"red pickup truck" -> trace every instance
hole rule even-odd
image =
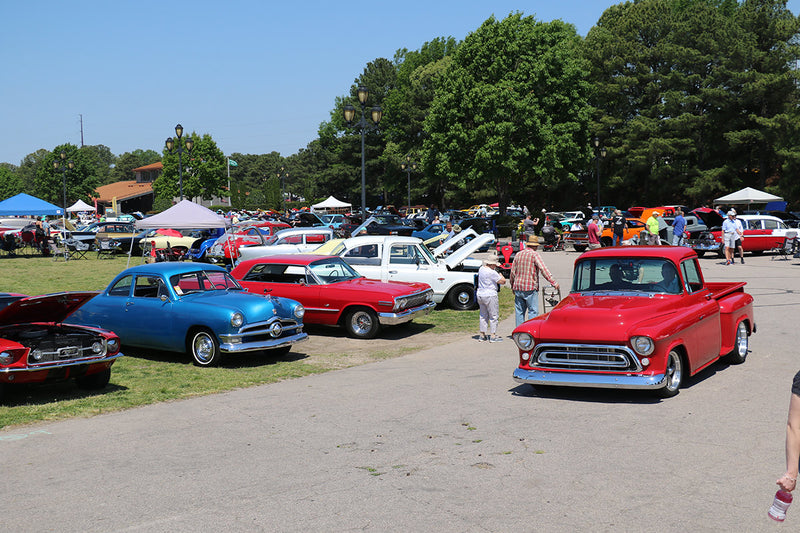
[[[747,357],[750,335],[756,331],[752,296],[744,292],[745,282],[705,282],[696,253],[685,247],[618,247],[598,249],[584,253],[576,260],[571,293],[549,312],[529,320],[515,329],[512,336],[519,350],[519,364],[513,375],[515,381],[537,385],[549,385],[653,390],[662,397],[675,396],[686,376],[696,374],[725,355],[732,364],[743,363]]]

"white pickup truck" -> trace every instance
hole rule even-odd
[[[425,282],[432,287],[434,294],[434,301],[438,304],[445,302],[451,307],[458,310],[472,309],[476,304],[474,281],[480,262],[475,260],[466,261],[469,255],[482,246],[494,241],[493,234],[482,234],[473,239],[448,256],[438,259],[424,246],[421,239],[413,237],[374,235],[359,236],[344,240],[334,248],[331,255],[339,255],[360,274],[368,278],[384,281]]]

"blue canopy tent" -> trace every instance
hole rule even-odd
[[[0,202],[0,216],[37,216],[48,215],[52,216],[56,215],[63,216],[63,210],[62,208],[40,199],[24,193],[21,193]]]

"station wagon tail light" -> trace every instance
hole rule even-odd
[[[294,314],[296,318],[301,319],[302,319],[305,313],[305,308],[301,305],[297,305],[294,310]]]
[[[652,339],[648,337],[644,336],[635,336],[631,338],[631,345],[634,350],[638,355],[645,356],[649,356],[654,350],[654,343]]]
[[[237,312],[232,315],[231,320],[230,322],[232,327],[237,328],[241,327],[244,323],[244,319],[242,314],[238,312]]]
[[[535,343],[533,336],[525,332],[517,333],[513,334],[513,339],[517,346],[521,351],[528,351],[532,349]]]

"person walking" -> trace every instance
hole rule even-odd
[[[672,228],[673,226],[673,231],[672,246],[682,246],[684,239],[684,234],[686,226],[686,220],[684,216],[681,208],[676,209],[676,215],[673,221]]]
[[[619,209],[616,209],[611,223],[612,227],[612,246],[621,246],[624,236],[624,230],[628,228],[627,220]]]
[[[724,251],[726,259],[726,265],[731,265],[733,261],[733,254],[736,246],[737,230],[737,225],[735,219],[735,212],[731,210],[728,211],[726,220],[722,224],[723,239]]]
[[[600,248],[601,246],[600,238],[601,234],[601,227],[599,221],[599,214],[593,214],[590,222],[587,227],[587,231],[588,247],[590,250]]]
[[[800,460],[800,371],[794,377],[791,389],[791,395],[788,413],[786,430],[785,445],[786,472],[775,482],[785,491],[792,492],[796,487],[796,483],[798,475],[798,463]]]
[[[494,258],[489,258],[479,269],[476,295],[479,308],[479,341],[499,342],[503,339],[496,334],[499,321],[499,298],[498,294],[501,285],[506,284],[506,279],[496,270],[501,264]]]
[[[732,254],[732,261],[735,262],[735,253],[738,249],[741,264],[745,263],[743,255],[743,226],[741,221],[737,217],[736,211],[732,209],[734,213],[734,221],[736,225],[736,231],[735,248]]]
[[[529,237],[526,243],[526,247],[515,255],[510,272],[509,279],[514,295],[515,314],[516,326],[521,325],[525,320],[538,316],[539,273],[556,289],[559,290],[559,285],[547,268],[541,256],[538,252],[539,238],[535,235]]]

